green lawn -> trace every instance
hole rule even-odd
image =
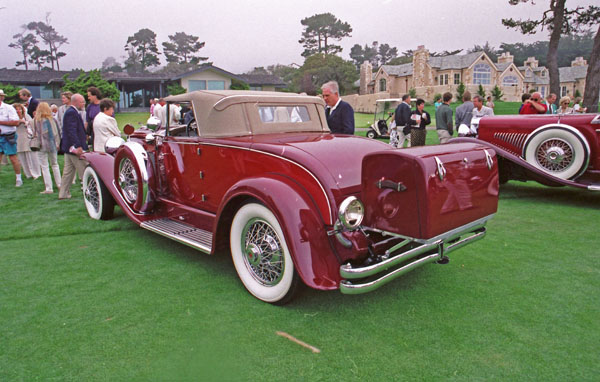
[[[135,226],[117,208],[114,220],[97,222],[88,218],[80,195],[74,186],[72,200],[58,201],[56,195],[40,195],[44,182],[27,180],[22,188],[15,188],[12,169],[0,165],[0,209],[3,217],[0,233],[0,381],[424,381],[598,381],[598,345],[600,341],[600,287],[598,232],[600,217],[600,193],[511,182],[501,187],[498,213],[490,223],[487,238],[453,253],[449,265],[426,265],[370,294],[354,296],[305,289],[291,304],[281,307],[265,304],[250,296],[239,282],[227,251],[211,257]],[[277,330],[286,332],[322,350],[317,355],[275,334]]]

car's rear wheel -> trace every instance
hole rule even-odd
[[[114,200],[105,185],[92,167],[88,166],[85,170],[82,178],[84,202],[88,213],[91,218],[98,220],[108,220],[113,217],[114,207]]]
[[[589,159],[589,152],[587,143],[584,139],[566,127],[554,126],[537,130],[528,139],[524,151],[525,160],[532,165],[552,175],[562,179],[571,179],[577,177],[584,171]]]
[[[230,245],[233,262],[240,279],[249,292],[262,301],[279,305],[288,302],[293,296],[299,284],[299,278],[295,270],[281,227],[274,214],[266,207],[257,203],[247,203],[237,211],[233,220],[230,235]]]

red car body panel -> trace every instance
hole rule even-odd
[[[376,206],[365,213],[365,224],[375,226],[384,230],[422,239],[429,239],[481,217],[493,214],[497,211],[498,188],[497,170],[497,162],[492,159],[496,155],[492,149],[487,154],[493,162],[490,167],[483,147],[475,148],[469,144],[457,144],[453,145],[430,146],[373,154],[366,157],[363,163],[363,190],[362,199],[366,205]],[[405,192],[399,193],[389,189],[380,189],[376,185],[378,179],[388,179],[394,182],[401,182],[406,188]],[[446,174],[442,180],[434,158],[438,158],[446,170]],[[382,158],[388,166],[379,165]]]

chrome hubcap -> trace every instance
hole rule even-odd
[[[541,143],[538,147],[536,157],[538,164],[545,169],[549,171],[556,172],[564,171],[566,169],[573,163],[574,157],[574,152],[572,146],[567,141],[556,138],[552,138]]]
[[[244,250],[244,261],[247,268],[255,279],[262,284],[268,286],[276,285],[282,278],[285,266],[282,246],[277,234],[271,225],[261,219],[252,219],[245,225],[242,235],[242,247]]]
[[[137,174],[133,165],[130,159],[126,158],[121,162],[119,172],[119,185],[123,193],[124,198],[130,203],[135,203],[136,199],[137,201],[138,189]]]

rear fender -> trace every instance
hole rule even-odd
[[[218,237],[229,239],[230,222],[238,208],[250,199],[257,200],[271,210],[278,220],[281,226],[297,272],[307,286],[321,290],[337,289],[340,281],[339,270],[340,265],[332,251],[324,223],[315,205],[310,196],[301,186],[291,179],[277,174],[272,174],[267,177],[257,177],[245,179],[234,185],[226,194],[217,215],[215,231]]]

